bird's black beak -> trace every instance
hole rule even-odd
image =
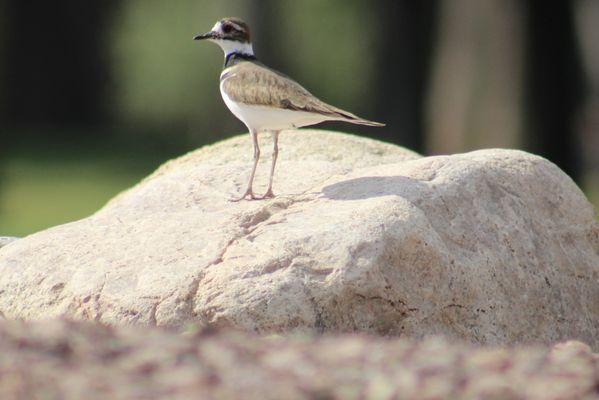
[[[196,35],[193,39],[196,40],[202,40],[215,38],[215,34],[212,32],[206,32],[208,33]]]

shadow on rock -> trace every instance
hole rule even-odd
[[[402,176],[369,176],[346,180],[324,187],[322,191],[324,197],[335,200],[359,200],[392,195],[410,198],[415,194],[429,189],[428,185],[419,180]]]

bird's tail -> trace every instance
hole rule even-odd
[[[360,118],[348,118],[342,120],[344,121],[355,124],[370,126],[379,127],[384,127],[385,125],[384,123],[376,122],[377,121],[372,121]]]
[[[386,125],[383,123],[377,122],[361,118],[356,115],[341,109],[335,108],[335,114],[340,116],[337,120],[351,123],[356,124],[369,126],[382,127]]]

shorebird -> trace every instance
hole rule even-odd
[[[238,201],[246,198],[259,199],[274,197],[272,189],[274,171],[278,155],[278,134],[283,130],[302,127],[328,121],[342,121],[356,124],[374,126],[384,126],[384,124],[367,120],[321,101],[298,83],[285,75],[266,66],[259,62],[254,54],[248,25],[239,18],[224,18],[216,23],[209,32],[195,36],[193,40],[206,40],[216,43],[224,51],[225,59],[223,70],[220,76],[220,92],[225,103],[231,112],[246,125],[252,138],[253,146],[253,163],[246,191],[239,197],[231,200]],[[263,196],[257,197],[253,192],[252,186],[260,155],[258,136],[262,132],[273,132],[273,150],[268,189]]]

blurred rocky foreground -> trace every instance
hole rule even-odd
[[[85,322],[54,321],[33,323],[0,322],[0,399],[26,399],[209,399],[213,398],[268,399],[599,399],[599,357],[581,342],[570,342],[552,347],[483,348],[431,338],[418,342],[405,339],[390,339],[361,335],[282,337],[278,336],[264,337],[228,330],[202,329],[181,334],[156,328],[111,327]]]

